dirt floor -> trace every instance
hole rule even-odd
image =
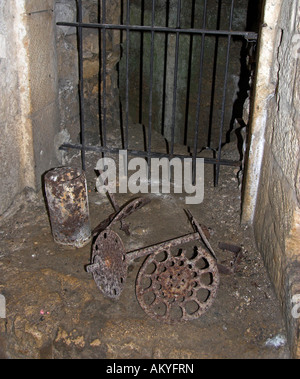
[[[240,225],[240,192],[237,179],[237,170],[231,167],[222,167],[219,187],[213,185],[212,166],[207,166],[205,173],[205,192],[203,204],[186,206],[183,194],[149,195],[152,202],[128,217],[131,235],[127,237],[121,230],[115,229],[121,237],[127,252],[191,233],[193,229],[184,211],[189,208],[198,221],[210,230],[210,242],[221,264],[230,269],[234,256],[233,252],[219,249],[219,242],[241,246],[241,253],[235,273],[220,273],[220,283],[216,298],[212,305],[201,317],[188,322],[171,325],[158,322],[147,315],[138,302],[135,291],[136,278],[144,260],[140,259],[129,266],[125,288],[118,301],[104,297],[97,287],[91,274],[86,272],[86,265],[90,263],[91,243],[79,250],[56,244],[53,240],[43,195],[28,191],[20,196],[15,205],[1,220],[0,235],[0,294],[6,298],[6,319],[0,319],[0,356],[8,358],[130,358],[148,359],[153,358],[195,359],[206,358],[289,358],[289,351],[286,340],[286,334],[278,302],[260,256],[254,245],[250,228]],[[94,154],[89,154],[87,171],[91,223],[93,228],[114,211],[108,198],[95,191]],[[116,194],[120,206],[136,196],[131,194]],[[79,161],[75,159],[69,163],[76,167]],[[232,151],[224,149],[224,157]]]

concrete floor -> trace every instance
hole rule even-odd
[[[286,340],[286,334],[279,306],[261,258],[254,245],[250,229],[240,225],[240,194],[235,169],[231,167],[222,167],[219,187],[213,187],[212,167],[206,167],[204,203],[186,206],[183,195],[149,195],[152,202],[128,217],[131,234],[128,238],[121,230],[115,229],[121,237],[127,252],[189,233],[194,232],[183,209],[188,208],[201,224],[208,227],[211,235],[210,242],[222,264],[230,268],[232,253],[218,249],[219,241],[241,246],[243,252],[235,274],[220,274],[220,284],[216,298],[211,308],[199,318],[182,324],[170,325],[155,321],[146,314],[138,303],[135,293],[135,281],[144,258],[129,266],[125,288],[119,300],[106,299],[96,286],[91,274],[85,272],[85,266],[90,263],[91,243],[79,250],[57,245],[53,240],[42,193],[36,195],[30,191],[22,195],[11,212],[1,219],[0,238],[0,294],[4,295],[7,303],[6,319],[0,319],[0,356],[10,358],[102,358],[115,359],[120,358],[139,359],[160,358],[190,359],[211,358],[290,358]],[[91,153],[88,157],[88,185],[91,223],[93,228],[114,211],[107,198],[95,191],[95,156]],[[118,202],[121,206],[135,196],[116,194]],[[76,158],[70,164],[77,165]]]

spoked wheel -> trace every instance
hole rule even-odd
[[[153,254],[147,258],[140,270],[137,278],[136,287],[136,293],[139,303],[144,311],[155,320],[170,324],[190,321],[198,318],[206,312],[211,306],[216,296],[219,283],[219,275],[216,262],[208,252],[199,246],[190,251],[180,249],[176,255],[172,254],[171,249],[167,249]]]

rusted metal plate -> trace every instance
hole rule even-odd
[[[118,234],[111,230],[107,229],[100,233],[93,246],[91,265],[87,266],[87,271],[93,274],[94,279],[98,287],[104,295],[110,298],[117,299],[119,298],[123,290],[127,276],[126,254],[124,246]]]
[[[85,173],[77,169],[66,167],[62,167],[50,171],[46,174],[44,179],[45,183],[45,189],[50,220],[53,237],[56,243],[67,245],[79,248],[83,246],[89,242],[91,237],[87,191]]]
[[[159,250],[147,258],[139,272],[136,283],[136,296],[142,308],[149,316],[157,321],[172,324],[190,321],[198,318],[206,312],[212,305],[216,297],[219,284],[219,275],[216,262],[208,252],[199,246],[192,251],[192,256],[182,249],[177,250],[178,254],[174,256],[171,252],[171,247],[163,250]]]

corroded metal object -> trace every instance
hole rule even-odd
[[[67,245],[78,248],[82,247],[90,241],[91,237],[91,233],[87,192],[87,187],[85,173],[77,169],[66,167],[62,167],[50,171],[46,174],[44,179],[45,185],[45,190],[53,238],[57,244]]]
[[[93,273],[94,279],[98,287],[105,296],[115,299],[119,298],[124,287],[127,276],[127,270],[129,265],[136,259],[152,254],[163,247],[176,246],[181,244],[199,239],[198,233],[191,234],[172,240],[145,248],[126,253],[121,240],[118,234],[109,229],[105,229],[97,237],[93,245],[91,264],[86,267],[87,272]]]
[[[100,233],[114,224],[119,221],[121,224],[121,228],[119,228],[127,233],[125,234],[130,234],[129,231],[128,227],[126,227],[123,223],[122,225],[123,220],[134,212],[141,208],[150,202],[150,199],[146,197],[142,198],[138,198],[131,201],[122,208],[123,209],[118,208],[118,211],[109,216],[108,218],[103,221],[93,230],[93,234],[94,236]],[[110,196],[111,198],[111,193]]]
[[[123,244],[118,234],[111,230],[108,229],[101,232],[97,238],[93,246],[92,259],[93,264],[87,266],[87,271],[92,273],[96,284],[101,291],[108,297],[118,299],[123,289],[126,281],[127,275],[126,252]]]
[[[150,198],[138,198],[131,201],[121,209],[118,205],[115,200],[113,201],[116,212],[100,223],[92,232],[93,236],[97,236],[95,242],[93,243],[91,264],[86,267],[87,272],[92,273],[97,286],[104,295],[110,298],[118,299],[122,292],[126,281],[129,261],[127,258],[125,249],[121,239],[118,234],[111,230],[111,228],[115,223],[120,222],[121,224],[121,230],[125,231],[126,234],[129,234],[129,229],[127,225],[123,223],[123,220],[134,212],[150,202]],[[109,193],[110,198],[113,199],[111,194]]]
[[[187,257],[187,251],[182,249],[177,250],[177,255],[172,255],[171,246],[168,249],[160,248],[152,255],[147,258],[139,272],[136,283],[136,296],[142,308],[149,316],[158,321],[171,324],[190,321],[198,318],[210,308],[216,298],[217,290],[219,283],[219,275],[216,262],[210,254],[204,249],[199,246],[193,250],[191,257]]]
[[[215,298],[219,282],[219,276],[216,256],[213,251],[202,228],[189,211],[187,213],[196,232],[151,246],[126,253],[124,246],[118,234],[110,229],[116,222],[120,221],[122,231],[122,220],[149,202],[148,198],[139,198],[132,201],[105,220],[93,230],[93,236],[98,235],[93,245],[91,264],[86,267],[88,273],[92,273],[97,286],[105,296],[114,299],[118,299],[123,291],[126,282],[128,266],[139,258],[148,256],[139,272],[136,284],[136,295],[141,306],[148,315],[156,320],[170,324],[192,320],[200,317],[212,304]],[[185,250],[182,250],[182,246],[201,239],[208,245],[208,251],[200,247],[193,251],[192,256],[188,257]],[[180,252],[175,256],[170,252],[175,248]]]

